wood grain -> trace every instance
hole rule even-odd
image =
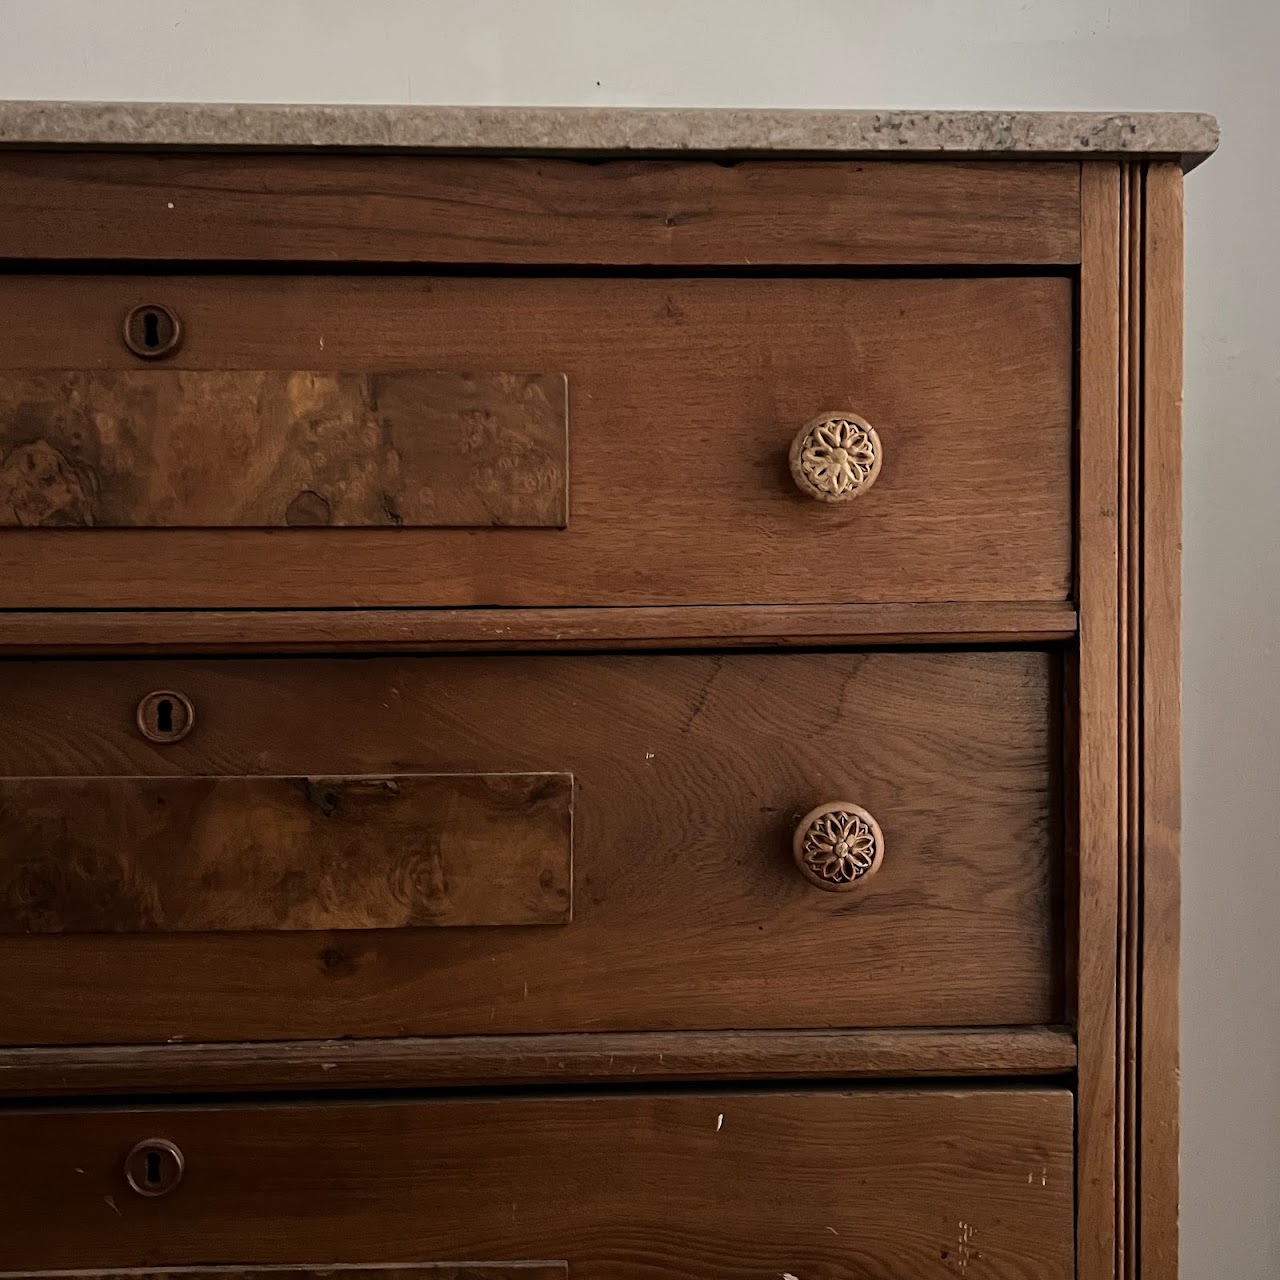
[[[1140,845],[1141,841],[1140,712],[1141,662],[1141,435],[1143,374],[1141,344],[1142,303],[1143,169],[1127,164],[1121,166],[1121,391],[1119,457],[1119,700],[1120,734],[1118,756],[1120,794],[1117,979],[1117,1229],[1118,1274],[1125,1280],[1139,1280],[1136,1158],[1137,1154],[1140,987],[1138,950],[1141,928]]]
[[[908,264],[1071,264],[1079,261],[1078,163],[757,162],[529,160],[478,157],[24,154],[0,153],[0,259],[697,266]]]
[[[453,926],[567,924],[572,914],[572,776],[552,774],[410,775],[262,778],[0,778],[0,933],[149,933],[352,930]]]
[[[635,1032],[310,1041],[0,1049],[0,1097],[235,1092],[282,1090],[319,1091],[586,1083],[703,1082],[762,1079],[829,1080],[919,1077],[1064,1076],[1075,1070],[1076,1054],[1073,1032],[1063,1027],[1021,1027],[978,1030]]]
[[[1073,1276],[1072,1095],[1056,1089],[761,1092],[722,1090],[690,1093],[611,1093],[593,1097],[499,1098],[388,1103],[14,1111],[0,1117],[0,1146],[24,1155],[0,1167],[0,1198],[7,1210],[6,1260],[13,1268],[119,1267],[164,1258],[170,1267],[234,1258],[244,1265],[295,1262],[301,1247],[330,1263],[553,1256],[566,1259],[570,1275],[599,1280],[741,1280],[744,1276],[871,1276],[891,1280],[980,1272],[992,1280],[1070,1280]],[[128,1192],[119,1160],[138,1139],[160,1135],[180,1146],[188,1173],[176,1192],[152,1201]]]
[[[0,526],[178,527],[185,528],[332,526],[372,527],[563,526],[568,518],[567,391],[564,376],[502,373],[395,372],[386,373],[148,370],[27,372],[0,378]]]
[[[1181,590],[1183,177],[1177,165],[1153,164],[1146,168],[1144,195],[1141,468],[1141,725],[1139,743],[1142,788],[1140,816],[1141,968],[1138,1098],[1141,1122],[1137,1159],[1138,1258],[1142,1280],[1177,1280],[1179,1258],[1179,1000],[1180,870]]]
[[[1181,334],[1181,175],[1175,166],[1085,167],[1082,305],[1082,446],[1080,556],[1080,911],[1078,964],[1080,1280],[1175,1278],[1178,1264],[1178,844]]]
[[[1075,638],[1075,607],[1066,603],[947,603],[931,604],[709,607],[416,610],[341,610],[0,612],[0,654],[7,656],[171,653],[264,654],[613,649],[835,646],[869,642],[896,646],[1051,643]]]
[[[550,762],[575,777],[573,926],[564,929],[375,931],[367,933],[0,938],[0,962],[24,981],[0,986],[0,1035],[10,1044],[247,1040],[572,1031],[1049,1024],[1062,1017],[1062,973],[1055,914],[1062,859],[1052,781],[1062,767],[1049,709],[1059,694],[1054,655],[1029,651],[675,654],[10,662],[0,671],[6,733],[0,739],[0,776],[478,773],[539,771]],[[853,904],[808,886],[791,862],[790,835],[799,816],[829,797],[854,797],[877,815],[890,846],[883,868]],[[171,747],[147,743],[132,720],[139,697],[153,688],[184,691],[198,711],[194,733]]]
[[[591,279],[316,276],[77,277],[0,275],[0,369],[123,369],[137,366],[117,336],[118,317],[137,301],[166,302],[183,317],[187,337],[167,367],[218,370],[552,369],[566,373],[574,390],[572,521],[554,536],[541,529],[20,530],[0,539],[0,608],[219,608],[706,605],[1068,600],[1072,562],[1073,298],[1068,278],[880,279]],[[786,458],[795,431],[819,411],[847,406],[875,423],[886,453],[875,488],[847,507],[814,502],[797,492]]]
[[[352,1264],[302,1267],[280,1266],[207,1266],[100,1270],[86,1269],[75,1272],[81,1280],[567,1280],[567,1265],[561,1262],[525,1262],[521,1263],[431,1263],[405,1265]],[[7,1273],[9,1280],[44,1280],[60,1275],[54,1271]]]
[[[1122,331],[1120,239],[1120,170],[1115,164],[1085,165],[1082,195],[1082,261],[1080,315],[1080,439],[1078,493],[1077,587],[1079,614],[1077,745],[1077,962],[1074,999],[1078,1037],[1078,1280],[1115,1280],[1118,1266],[1117,1141],[1119,1071],[1117,1059],[1118,1034],[1119,858],[1120,790],[1119,471]]]

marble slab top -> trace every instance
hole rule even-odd
[[[693,153],[833,158],[871,155],[1046,158],[1140,156],[1177,159],[1189,169],[1215,151],[1220,131],[1212,115],[1184,112],[906,111],[707,108],[484,107],[475,106],[186,104],[0,101],[0,148],[35,147],[303,150],[332,149],[604,155]]]

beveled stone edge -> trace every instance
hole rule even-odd
[[[826,109],[668,108],[74,102],[0,101],[0,148],[82,148],[135,149],[480,151],[525,154],[657,155],[678,154],[811,156],[821,158],[886,155],[1044,158],[1143,156],[1178,159],[1189,169],[1212,154],[1218,145],[1219,127],[1213,116],[1194,112],[890,111]]]

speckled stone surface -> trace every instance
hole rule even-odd
[[[1020,112],[658,108],[447,107],[390,105],[280,105],[44,102],[0,101],[0,147],[60,147],[289,149],[340,148],[427,151],[470,150],[575,154],[632,153],[795,154],[833,157],[883,154],[1036,157],[1144,155],[1179,159],[1188,169],[1211,154],[1218,144],[1218,124],[1211,116],[1193,113]]]

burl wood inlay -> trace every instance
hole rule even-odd
[[[405,775],[344,777],[18,778],[0,779],[0,933],[118,933],[364,929],[434,926],[567,924],[572,914],[572,775],[550,774]]]
[[[398,1266],[343,1265],[298,1267],[278,1266],[249,1267],[230,1266],[86,1270],[78,1273],[78,1280],[567,1280],[568,1270],[564,1261],[505,1263],[434,1263]],[[6,1280],[44,1280],[54,1274],[47,1272],[12,1273]]]
[[[567,385],[562,374],[418,372],[362,372],[137,370],[18,372],[0,381],[0,526],[188,527],[377,526],[434,527],[563,527],[568,521]]]

